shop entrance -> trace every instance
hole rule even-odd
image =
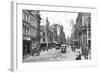
[[[31,53],[31,41],[29,41],[23,40],[23,55],[26,55]]]

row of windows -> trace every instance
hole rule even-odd
[[[22,16],[23,20],[28,21],[26,22],[30,22],[30,18],[29,20],[28,16],[29,18],[29,14],[25,12],[24,11],[22,15],[24,16]]]
[[[52,39],[48,39],[48,42],[52,42],[54,40]],[[44,37],[42,41],[45,42],[46,42],[46,39]]]
[[[91,24],[91,17],[86,16],[82,16],[82,26],[86,26],[84,25],[90,26]]]
[[[34,31],[32,27],[24,26],[23,27],[23,34],[25,35],[36,36],[36,31],[35,28]]]
[[[48,38],[48,42],[52,42],[53,40],[53,36],[52,36]],[[46,38],[44,37],[42,38],[41,39],[42,42],[46,42]]]
[[[22,19],[23,17],[23,20],[31,24],[31,26],[35,26],[35,28],[37,24],[36,23],[36,18],[35,18],[27,12],[24,11],[23,14]]]
[[[41,36],[45,38],[42,38],[41,39],[42,42],[46,42],[45,37],[46,35],[46,33],[45,32],[41,32]]]

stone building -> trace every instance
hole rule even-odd
[[[46,24],[45,25],[41,25],[40,28],[41,32],[40,30],[41,37],[40,42],[42,47],[43,45],[47,50],[53,48],[51,47],[56,47],[56,44],[65,44],[66,42],[65,34],[63,30],[63,26],[58,24],[55,24],[49,25],[50,23],[47,17],[46,20]]]
[[[90,50],[91,47],[91,14],[90,13],[84,13],[84,14],[82,14],[82,26],[81,26],[81,33],[83,34],[81,35],[81,41],[83,42],[81,44],[82,49],[85,49],[82,51],[85,56],[87,53],[84,53]],[[87,51],[84,50],[87,50]],[[85,51],[85,52],[84,52]]]
[[[66,39],[65,32],[63,30],[63,26],[60,25],[60,29],[59,40],[60,44],[66,44]]]
[[[47,17],[46,21],[46,25],[44,25],[40,26],[40,34],[41,36],[40,43],[43,48],[44,45],[45,49],[49,50],[47,49],[53,47],[51,45],[53,42],[53,29],[50,25],[49,27],[49,22]]]
[[[40,16],[39,11],[35,10],[23,10],[22,13],[22,17],[23,31],[23,55],[31,54],[31,50],[32,48],[35,44],[40,42],[40,38],[39,40],[40,36],[40,20],[41,20]]]
[[[53,42],[58,43],[60,43],[60,38],[59,40],[60,32],[60,25],[58,24],[54,24],[51,26],[53,29]]]
[[[81,49],[82,51],[83,56],[84,55],[88,53],[85,53],[91,49],[91,14],[89,13],[78,13],[78,16],[76,20],[76,24],[74,28],[75,28],[74,33],[74,39],[76,40],[77,44],[77,49]],[[87,51],[86,52],[86,50],[87,50]]]

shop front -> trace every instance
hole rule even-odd
[[[24,56],[27,55],[31,54],[31,39],[28,37],[24,37],[23,40],[23,54]]]

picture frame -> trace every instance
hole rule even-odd
[[[96,8],[94,7],[85,7],[69,6],[53,5],[49,5],[35,4],[31,2],[17,2],[13,1],[15,2],[11,2],[11,15],[12,13],[11,20],[11,28],[12,32],[11,37],[12,38],[11,45],[12,43],[11,48],[11,70],[14,71],[24,71],[28,70],[27,71],[31,70],[35,71],[33,70],[52,69],[60,68],[75,67],[90,66],[95,66],[97,63],[97,58],[96,53],[97,49],[95,47],[95,37],[92,35],[95,35],[96,13]],[[23,53],[22,55],[23,49],[22,50],[23,41],[22,43],[23,38],[22,33],[23,35],[22,17],[22,11],[24,10],[36,10],[43,11],[60,12],[79,13],[90,13],[91,15],[91,41],[92,39],[91,46],[91,58],[90,60],[86,60],[72,61],[73,60],[69,61],[63,61],[55,62],[57,61],[47,62],[35,62],[27,63],[23,63]]]

